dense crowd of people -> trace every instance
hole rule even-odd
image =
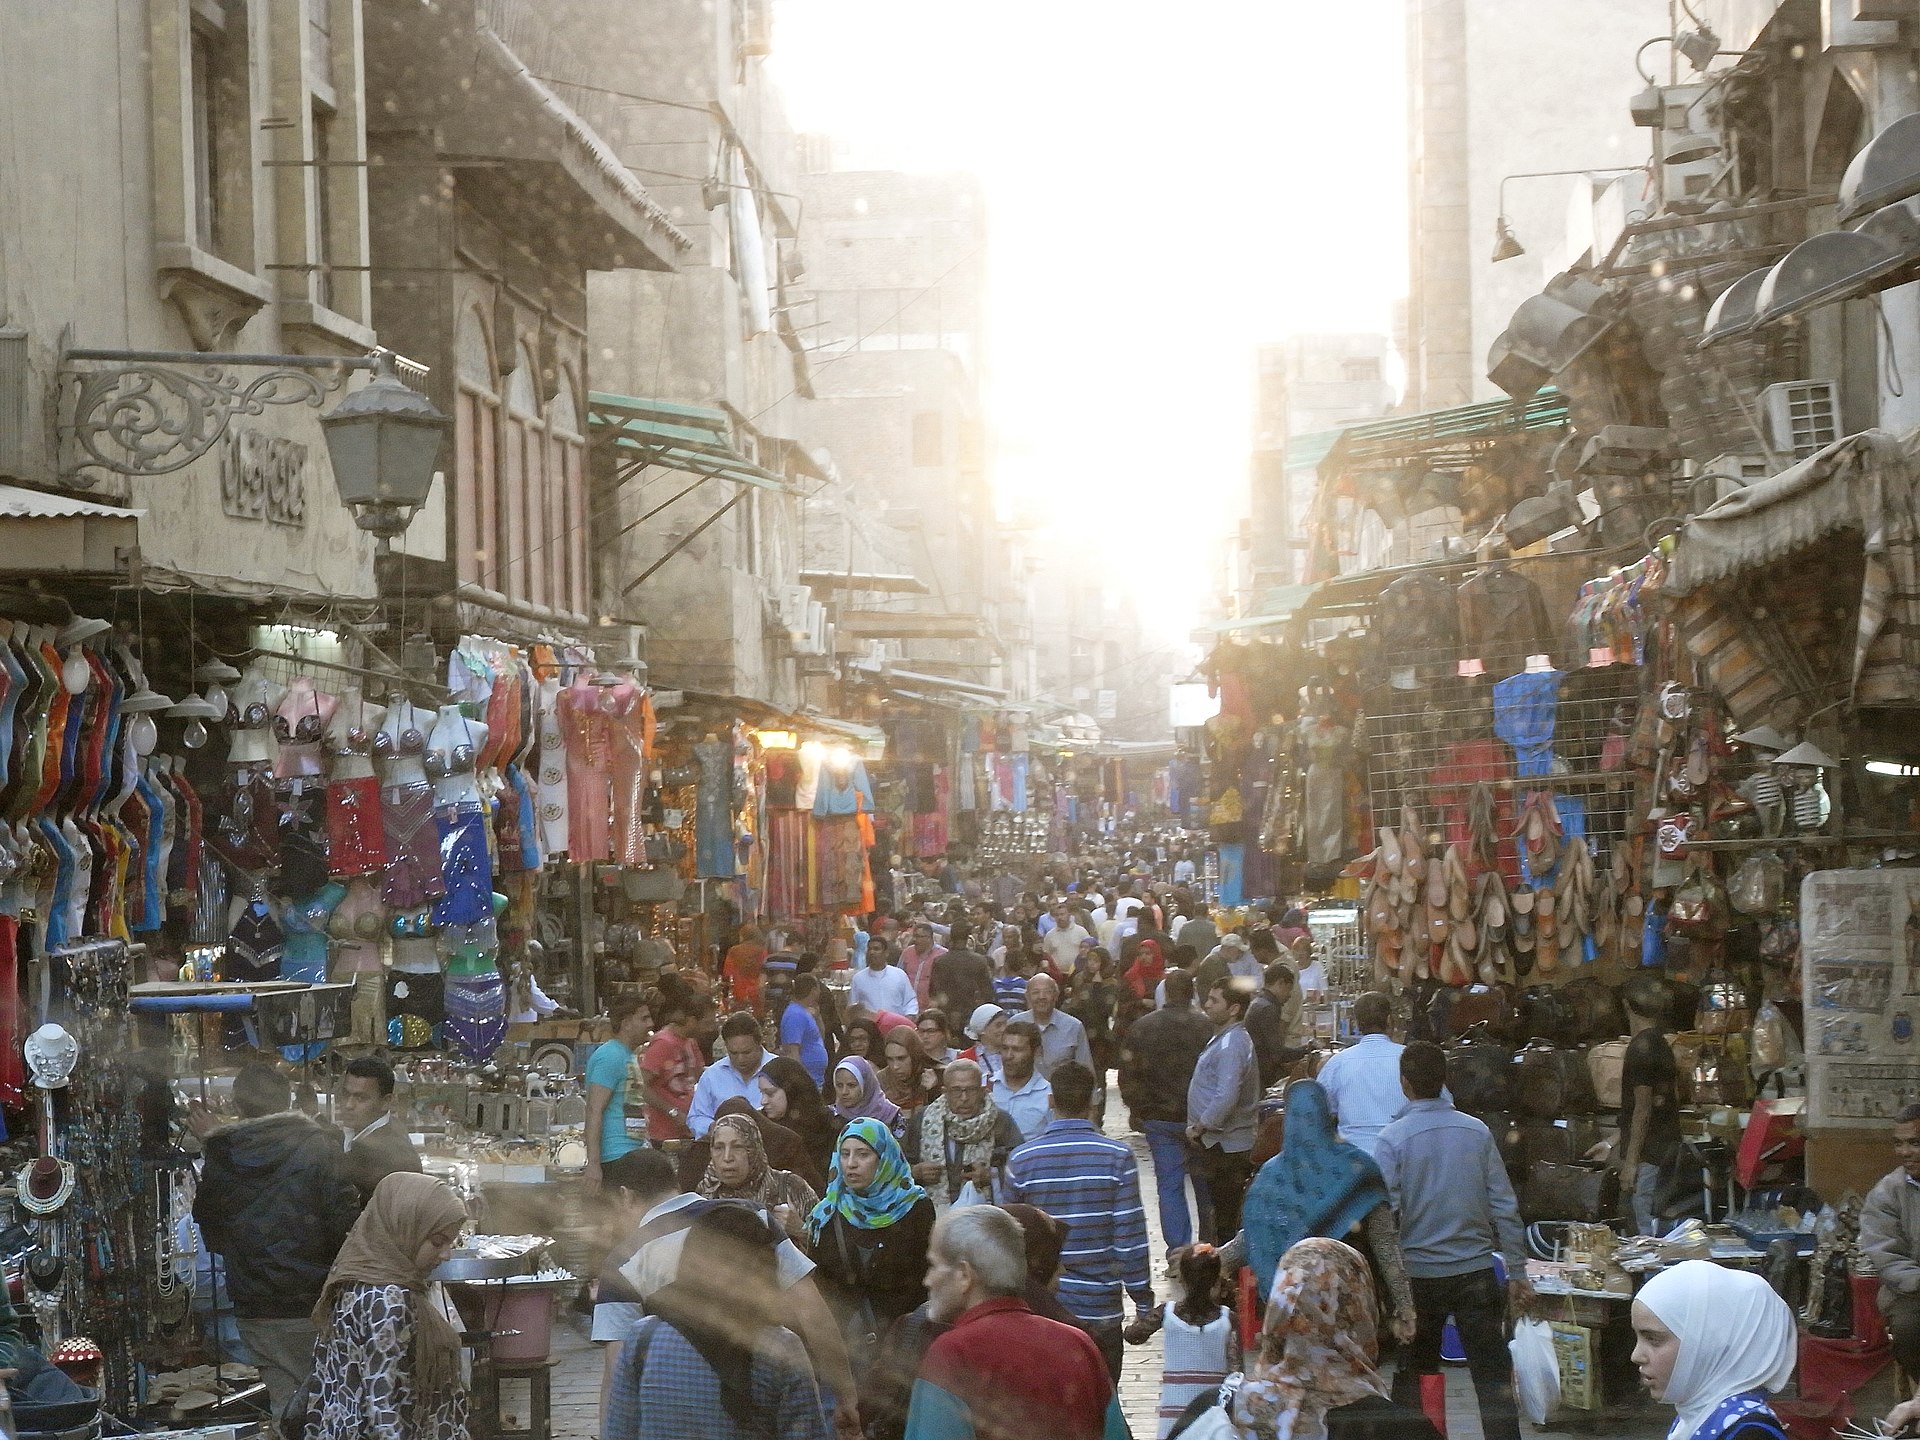
[[[1167,863],[1137,867],[1126,857],[1111,871],[967,882],[857,932],[846,986],[828,982],[833,957],[791,952],[783,932],[743,930],[715,977],[667,972],[656,989],[615,999],[588,1068],[589,1181],[609,1217],[612,1246],[589,1293],[592,1338],[604,1346],[604,1440],[1017,1440],[1112,1440],[1130,1433],[1117,1398],[1125,1348],[1162,1336],[1161,1440],[1438,1440],[1421,1404],[1449,1322],[1459,1335],[1488,1440],[1519,1440],[1506,1328],[1533,1303],[1516,1200],[1488,1127],[1452,1106],[1439,1047],[1392,1040],[1386,994],[1354,999],[1355,1042],[1329,1057],[1311,1049],[1301,1012],[1326,994],[1303,911],[1282,905],[1244,909],[1225,930]],[[430,1301],[428,1278],[467,1218],[389,1121],[392,1072],[370,1059],[350,1067],[335,1129],[295,1110],[283,1075],[256,1065],[235,1082],[238,1122],[193,1114],[207,1156],[196,1212],[279,1413],[303,1440],[466,1440],[457,1335]],[[1764,1398],[1792,1372],[1793,1322],[1784,1305],[1756,1278],[1690,1262],[1647,1284],[1633,1306],[1637,1364],[1651,1394],[1676,1407],[1675,1440],[1779,1440]],[[1635,1103],[1616,1161],[1630,1180],[1666,1140],[1653,1055],[1627,1077]],[[1164,1250],[1154,1255],[1134,1147],[1114,1136],[1118,1106],[1150,1156]],[[1266,1302],[1249,1344],[1224,1301],[1243,1267]],[[1919,1112],[1895,1132],[1910,1170],[1920,1168]],[[1635,1025],[1658,1037],[1658,997],[1634,992]],[[1886,1247],[1911,1250],[1889,1204]]]

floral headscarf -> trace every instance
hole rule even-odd
[[[902,1149],[889,1128],[877,1118],[856,1118],[848,1123],[840,1136],[842,1145],[848,1139],[857,1139],[876,1152],[878,1163],[873,1180],[864,1194],[854,1191],[842,1178],[838,1146],[833,1155],[826,1195],[807,1218],[808,1235],[816,1241],[836,1213],[856,1228],[868,1230],[884,1229],[901,1219],[920,1201],[928,1198],[927,1191],[914,1181]]]
[[[1377,1350],[1376,1314],[1372,1276],[1363,1258],[1344,1242],[1311,1237],[1295,1244],[1280,1259],[1259,1340],[1259,1353],[1235,1399],[1231,1416],[1240,1440],[1325,1440],[1325,1412],[1370,1396],[1389,1397],[1374,1367]]]
[[[790,1205],[800,1216],[812,1210],[818,1199],[810,1185],[798,1175],[773,1167],[765,1149],[764,1137],[755,1118],[737,1113],[722,1113],[713,1120],[709,1138],[714,1139],[724,1132],[735,1136],[748,1147],[750,1168],[746,1180],[731,1186],[720,1178],[711,1157],[696,1192],[705,1199],[748,1200],[758,1208],[771,1212],[783,1205]]]
[[[883,1094],[877,1069],[866,1057],[849,1056],[839,1060],[834,1073],[845,1071],[859,1079],[860,1096],[852,1107],[844,1108],[837,1104],[832,1107],[835,1114],[846,1120],[865,1118],[874,1119],[889,1127],[895,1124],[901,1112],[899,1108]]]

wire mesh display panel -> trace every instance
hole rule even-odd
[[[1413,675],[1415,685],[1404,690],[1382,682],[1369,687],[1365,697],[1369,806],[1375,828],[1400,825],[1403,805],[1411,805],[1423,831],[1465,846],[1472,787],[1484,781],[1496,798],[1495,819],[1503,857],[1510,856],[1515,816],[1527,792],[1551,788],[1567,835],[1584,834],[1597,864],[1603,867],[1632,824],[1634,778],[1626,766],[1626,745],[1638,692],[1638,666],[1616,665],[1565,672],[1557,682],[1536,678],[1522,704],[1510,692],[1496,696],[1496,676],[1461,677],[1440,656],[1390,657],[1381,674]]]

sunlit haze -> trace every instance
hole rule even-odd
[[[991,238],[988,382],[1002,511],[1029,511],[1053,528],[1045,544],[1072,547],[1137,594],[1158,640],[1184,634],[1217,584],[1221,538],[1245,493],[1255,345],[1301,331],[1388,329],[1392,301],[1405,291],[1403,35],[1400,0],[1202,0],[1179,7],[1128,0],[975,0],[965,5],[909,0],[780,0],[774,58],[795,128],[833,136],[841,167],[975,172],[988,193]]]

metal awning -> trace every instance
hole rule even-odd
[[[1320,465],[1322,479],[1345,468],[1421,457],[1450,447],[1488,441],[1516,433],[1562,427],[1570,422],[1566,397],[1556,388],[1549,387],[1536,393],[1523,403],[1507,400],[1466,405],[1357,424],[1339,431]]]
[[[147,512],[16,486],[0,485],[0,542],[0,567],[14,572],[111,574],[123,568],[122,556],[138,545],[138,521]]]
[[[984,621],[979,615],[961,612],[888,611],[864,609],[840,610],[835,619],[836,631],[858,639],[976,640],[986,638]]]
[[[1203,627],[1208,633],[1216,635],[1257,631],[1283,626],[1302,610],[1320,586],[1314,583],[1275,586],[1262,597],[1260,613]]]
[[[791,489],[783,478],[746,458],[733,447],[731,422],[724,411],[596,391],[589,394],[588,420],[591,442],[612,448],[616,467],[616,484],[650,465],[780,491]]]
[[[924,580],[909,574],[849,571],[845,572],[809,569],[800,571],[799,581],[817,590],[846,590],[925,595],[932,592]]]

